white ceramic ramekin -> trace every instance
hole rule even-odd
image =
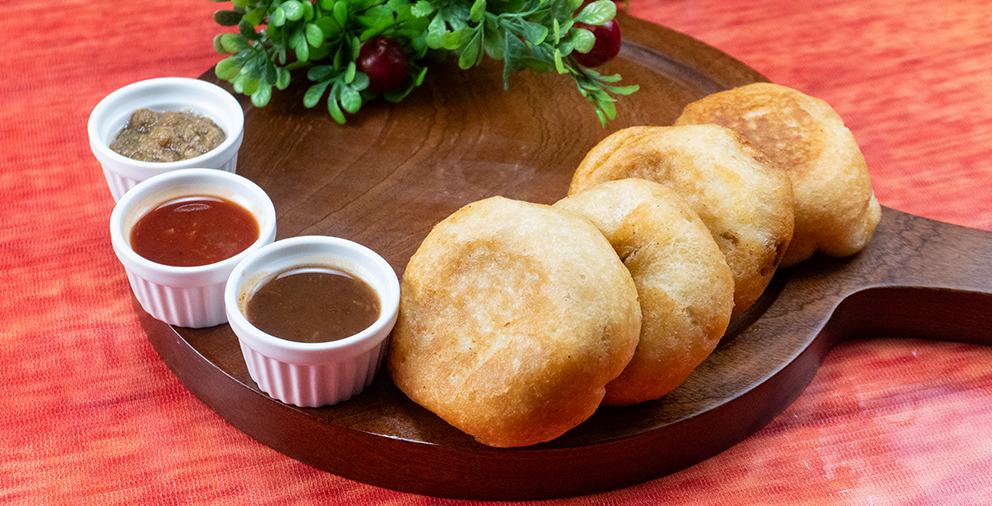
[[[244,113],[239,103],[230,93],[218,86],[198,79],[169,77],[153,79],[133,83],[115,91],[99,102],[90,115],[88,122],[88,134],[91,148],[95,156],[101,164],[113,197],[116,201],[139,182],[156,175],[184,168],[208,168],[236,172],[237,156],[244,134]],[[109,146],[119,132],[127,123],[132,113],[142,107],[158,112],[188,110],[210,118],[226,133],[226,139],[221,145],[205,154],[187,160],[172,162],[148,162],[131,159],[111,150]]]
[[[369,248],[345,239],[323,236],[301,236],[277,241],[249,255],[232,272],[224,294],[230,326],[238,337],[251,377],[262,391],[285,403],[305,407],[332,405],[346,400],[359,393],[372,382],[381,365],[387,346],[387,339],[396,321],[399,303],[399,283],[395,271],[383,258]],[[341,269],[361,278],[376,291],[380,299],[381,312],[379,318],[362,332],[340,340],[321,343],[303,343],[281,339],[255,328],[246,318],[244,308],[256,288],[272,277],[289,269],[303,266],[322,266]]]
[[[276,232],[276,218],[274,206],[267,194],[253,182],[241,176],[225,171],[197,168],[168,172],[145,180],[126,193],[117,203],[111,215],[110,230],[113,248],[125,268],[133,291],[144,309],[154,317],[172,325],[197,328],[218,325],[227,321],[224,299],[224,288],[231,273],[240,261],[255,251],[274,241]],[[137,254],[130,246],[130,231],[140,218],[159,205],[173,199],[194,195],[209,195],[225,198],[243,207],[253,214],[259,225],[259,238],[246,250],[230,258],[203,266],[181,267],[159,264]]]

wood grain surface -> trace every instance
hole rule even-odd
[[[761,301],[734,322],[715,353],[678,389],[659,401],[600,409],[591,419],[554,441],[522,449],[495,449],[483,446],[404,397],[383,372],[366,392],[338,406],[316,409],[289,407],[260,393],[248,374],[234,335],[226,325],[204,330],[173,328],[152,319],[136,308],[155,348],[184,384],[218,414],[257,440],[304,463],[338,475],[379,486],[426,495],[491,500],[559,498],[601,492],[644,482],[685,468],[713,456],[755,433],[801,394],[831,347],[846,339],[873,335],[942,338],[982,344],[992,344],[992,334],[982,320],[992,309],[992,267],[979,259],[992,244],[992,234],[935,222],[886,208],[875,237],[865,252],[846,259],[818,257],[778,274]],[[246,135],[239,172],[263,186],[277,206],[279,238],[312,233],[340,236],[366,244],[381,253],[399,273],[433,225],[466,203],[494,195],[550,204],[565,196],[572,172],[587,150],[611,131],[629,125],[670,124],[685,104],[712,92],[765,78],[741,63],[684,35],[632,18],[624,18],[626,46],[610,69],[643,86],[632,100],[620,102],[619,120],[602,129],[584,100],[559,79],[529,73],[514,78],[514,93],[503,93],[501,69],[496,63],[468,72],[441,65],[424,86],[399,105],[372,103],[342,127],[328,122],[325,111],[301,107],[303,88],[290,90],[261,110],[246,101]]]

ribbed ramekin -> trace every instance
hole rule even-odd
[[[359,393],[372,382],[380,367],[387,345],[387,339],[396,321],[399,303],[399,281],[393,268],[378,254],[365,246],[344,239],[324,236],[302,236],[277,241],[256,251],[242,260],[235,268],[228,281],[224,296],[230,325],[237,336],[251,377],[262,391],[285,403],[305,407],[332,405],[346,400]],[[290,269],[304,266],[322,266],[340,269],[361,278],[375,290],[380,299],[380,315],[372,325],[359,333],[343,339],[320,343],[304,343],[282,339],[262,331],[251,324],[245,314],[245,307],[255,290],[273,276]]]
[[[238,101],[229,93],[219,86],[197,79],[170,77],[146,80],[134,83],[114,91],[98,103],[91,113],[88,122],[88,134],[92,152],[101,164],[112,195],[116,201],[138,183],[150,177],[171,171],[187,168],[205,168],[218,169],[232,173],[236,172],[237,156],[244,137],[244,113]],[[211,119],[225,132],[226,138],[220,146],[202,155],[186,160],[171,162],[150,162],[131,159],[111,150],[109,146],[119,131],[126,125],[134,110],[145,108],[158,112],[188,110]]]
[[[274,206],[267,194],[252,181],[233,173],[211,169],[196,168],[179,170],[152,177],[138,184],[118,201],[111,215],[110,230],[113,248],[118,258],[125,268],[132,290],[143,309],[154,317],[169,324],[184,327],[209,327],[225,323],[227,319],[224,300],[224,289],[231,272],[242,259],[275,240],[276,218]],[[130,231],[140,218],[161,204],[181,196],[210,195],[225,198],[243,207],[253,214],[259,225],[259,238],[244,251],[230,258],[207,265],[187,267],[165,265],[151,261],[137,254],[130,246]]]

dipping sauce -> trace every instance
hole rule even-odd
[[[115,139],[110,145],[110,149],[122,155],[135,160],[153,162],[171,162],[189,159],[206,153],[222,144],[226,137],[225,132],[210,119],[188,111],[168,111],[160,113],[146,109],[139,109],[132,113],[128,123],[117,135]]]
[[[211,264],[234,256],[251,246],[259,237],[260,232],[258,222],[250,212],[234,202],[220,197],[199,195],[179,198],[161,204],[138,220],[130,234],[130,247],[142,257],[160,264],[185,267]]]
[[[266,333],[290,341],[314,343],[339,340],[356,334],[369,327],[378,319],[380,312],[380,301],[374,289],[361,279],[344,271],[322,266],[307,266],[284,271],[258,287],[245,306],[245,316],[252,325]]]

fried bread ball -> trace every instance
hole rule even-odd
[[[730,268],[708,229],[683,199],[668,187],[641,179],[631,178],[606,182],[556,202],[555,207],[575,211],[592,220],[611,243],[632,275],[640,300],[642,323],[639,343],[632,359],[620,376],[607,384],[603,405],[627,405],[660,398],[674,389],[714,350],[728,327],[733,306],[734,282]]]
[[[544,205],[494,197],[466,205],[435,226],[409,261],[402,278],[399,317],[391,338],[387,363],[394,382],[408,397],[485,445],[497,447],[526,446],[554,439],[588,418],[596,410],[606,393],[606,384],[616,378],[631,359],[639,338],[641,314],[633,279],[605,237],[592,222],[578,214]]]
[[[614,132],[590,150],[575,172],[568,193],[574,195],[606,181],[635,177],[657,182],[669,187],[685,199],[706,226],[723,253],[734,277],[734,315],[741,314],[761,296],[776,271],[791,241],[794,227],[792,184],[789,177],[763,154],[750,146],[731,130],[715,125],[693,125],[674,127],[633,127]]]
[[[853,135],[836,112],[824,101],[787,87],[769,83],[756,83],[705,97],[686,106],[676,125],[702,124],[711,123],[731,128],[785,169],[792,180],[795,199],[795,233],[782,263],[783,267],[792,266],[808,258],[816,251],[841,258],[862,250],[866,246],[881,216],[881,208],[874,195],[865,161]]]

